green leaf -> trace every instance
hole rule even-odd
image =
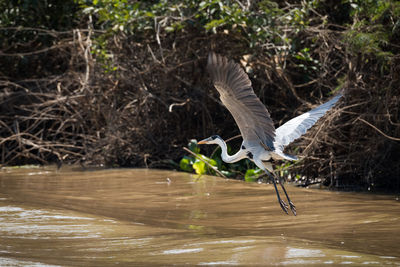
[[[208,23],[205,25],[205,29],[208,30],[216,28],[219,26],[223,25],[224,24],[224,20],[222,19],[216,19],[218,20],[213,20]]]
[[[188,146],[191,151],[197,154],[200,153],[200,148],[198,147],[197,140],[195,139],[191,139],[189,142]]]
[[[193,167],[196,173],[197,174],[201,175],[206,173],[206,164],[202,161],[196,161],[193,165]]]
[[[250,182],[256,182],[258,178],[258,177],[262,172],[262,170],[260,169],[248,169],[245,174],[245,181]]]
[[[155,17],[155,14],[149,11],[147,11],[146,13],[145,11],[145,16],[152,18]]]
[[[206,156],[201,154],[197,154],[197,156],[201,157],[200,158],[208,163],[213,166],[217,166],[218,165],[216,160],[210,158]]]
[[[192,165],[191,167],[192,163],[192,159],[186,156],[184,156],[181,160],[179,164],[181,170],[189,172],[192,172],[193,170]]]
[[[248,169],[245,174],[245,181],[248,182],[255,182],[257,179],[257,175],[256,177],[255,170],[253,169]]]

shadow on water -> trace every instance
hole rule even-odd
[[[52,265],[86,266],[123,265],[196,265],[315,265],[336,264],[379,266],[400,266],[400,202],[391,196],[343,193],[289,187],[290,194],[298,209],[298,217],[285,215],[278,205],[272,185],[249,183],[206,176],[198,177],[185,173],[154,170],[120,169],[79,172],[66,169],[59,171],[48,168],[33,169],[5,169],[0,172],[0,265],[17,266],[24,265],[35,266]]]

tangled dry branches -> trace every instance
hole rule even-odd
[[[347,183],[371,186],[375,183],[399,184],[400,168],[398,162],[400,150],[398,139],[400,135],[399,108],[399,58],[395,57],[383,73],[375,69],[374,61],[363,65],[361,59],[350,54],[340,39],[340,30],[331,30],[327,24],[325,28],[311,27],[304,31],[304,41],[313,38],[314,48],[311,55],[319,60],[319,69],[310,76],[310,72],[300,72],[296,61],[283,53],[270,53],[270,46],[251,52],[244,49],[246,43],[235,35],[209,35],[189,32],[136,41],[131,36],[115,35],[109,49],[117,71],[105,73],[91,53],[93,33],[90,29],[65,33],[46,51],[38,51],[25,57],[41,56],[58,71],[47,70],[45,75],[28,79],[14,78],[3,75],[0,81],[0,136],[1,164],[19,164],[33,162],[83,162],[87,164],[103,164],[107,166],[130,166],[171,167],[171,160],[179,160],[182,156],[182,147],[192,138],[201,138],[215,133],[228,138],[239,133],[232,119],[220,102],[205,73],[205,60],[209,50],[214,50],[242,63],[250,73],[256,93],[268,107],[278,126],[288,119],[323,102],[330,93],[340,86],[346,95],[337,108],[318,124],[302,139],[290,148],[303,155],[305,159],[294,166],[293,170],[310,178],[321,177],[332,186],[341,186]]]

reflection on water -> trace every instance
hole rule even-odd
[[[297,217],[285,215],[280,209],[271,185],[256,184],[205,176],[199,178],[185,173],[149,170],[106,170],[81,172],[67,170],[55,171],[49,168],[0,170],[0,266],[67,266],[142,265],[256,265],[335,265],[400,266],[400,203],[392,196],[384,196],[331,192],[288,187],[299,212]]]

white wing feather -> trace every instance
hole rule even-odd
[[[332,108],[342,95],[339,94],[327,102],[310,111],[305,113],[290,120],[278,128],[276,130],[275,134],[276,134],[274,142],[275,149],[281,150],[282,151],[284,147],[292,142],[306,133],[308,129],[312,127],[330,108]]]

